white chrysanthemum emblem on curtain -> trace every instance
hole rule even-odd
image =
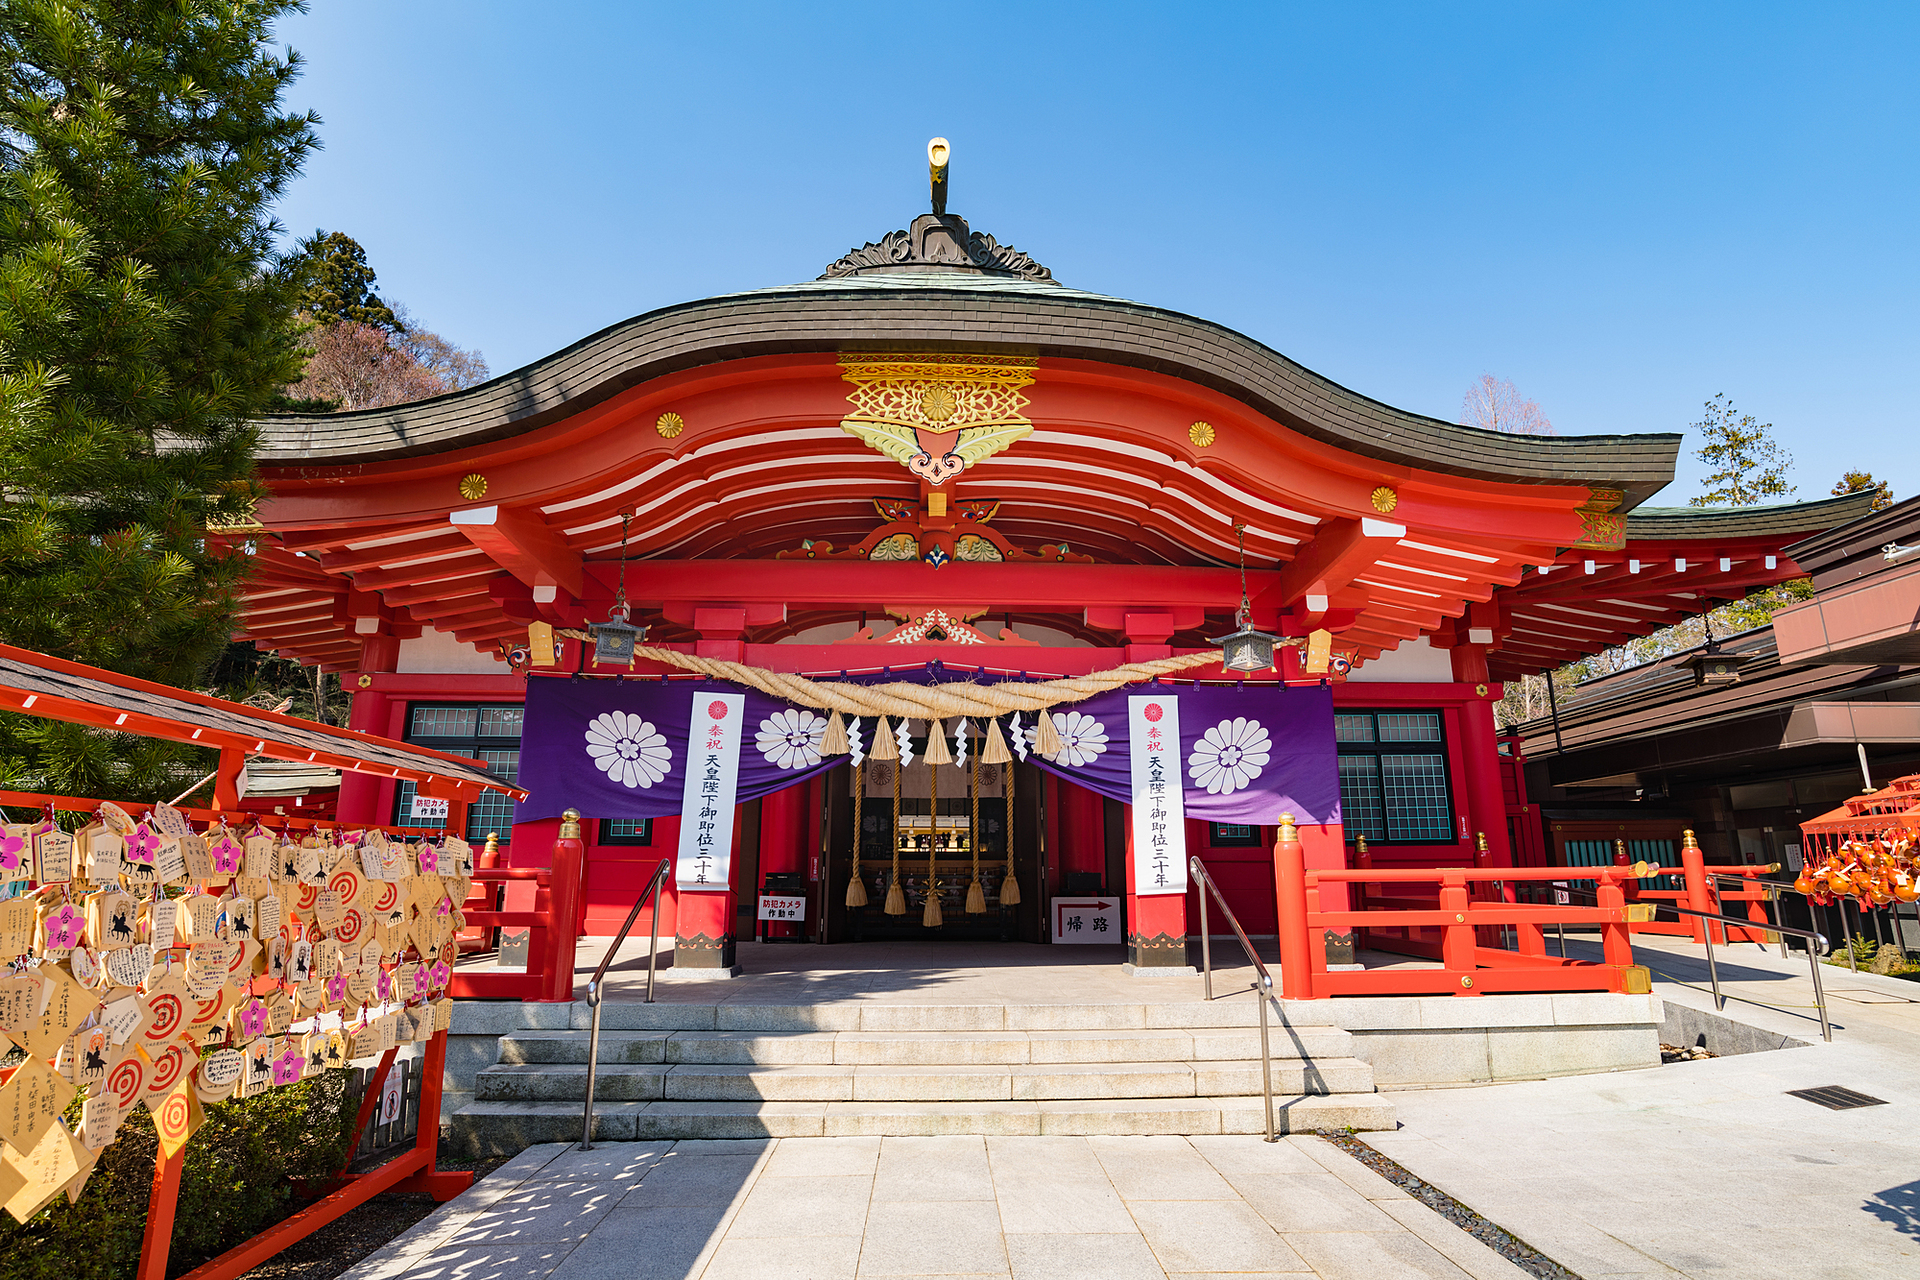
[[[1062,744],[1062,750],[1046,758],[1069,767],[1079,767],[1089,764],[1108,749],[1109,737],[1106,728],[1100,721],[1079,711],[1054,712],[1055,726]],[[1029,743],[1037,740],[1038,724],[1027,731]]]
[[[672,756],[664,736],[649,722],[637,715],[621,711],[600,714],[589,723],[585,735],[587,751],[597,767],[607,774],[610,779],[630,788],[648,788],[664,779],[671,770]]]
[[[1269,762],[1271,742],[1268,733],[1257,720],[1241,717],[1223,721],[1206,731],[1197,741],[1188,758],[1188,773],[1193,782],[1212,794],[1228,794],[1250,786]]]
[[[762,720],[756,739],[756,748],[776,768],[798,770],[819,764],[822,758],[819,750],[828,722],[811,710],[788,708],[776,712]]]

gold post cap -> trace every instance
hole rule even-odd
[[[580,839],[582,832],[581,825],[581,814],[577,809],[569,808],[563,811],[559,839]]]
[[[1695,849],[1700,848],[1695,833],[1692,829],[1684,829],[1682,835],[1682,848]]]

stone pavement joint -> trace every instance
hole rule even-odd
[[[343,1275],[342,1280],[857,1280],[869,1277],[984,1276],[1015,1280],[1196,1280],[1218,1275],[1367,1280],[1519,1280],[1527,1274],[1318,1136],[1295,1135],[1269,1145],[1256,1136],[1187,1137],[870,1137],[607,1143],[588,1153],[562,1142],[531,1147]]]

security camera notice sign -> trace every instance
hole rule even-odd
[[[1052,899],[1053,917],[1053,944],[1121,944],[1124,940],[1121,935],[1120,904],[1117,896],[1110,895],[1103,897],[1069,897],[1057,896]]]
[[[773,895],[761,894],[758,900],[758,921],[802,921],[805,917],[806,899],[804,895]]]
[[[417,822],[423,821],[444,823],[448,819],[450,801],[446,798],[427,797],[415,794],[411,800],[410,819]]]

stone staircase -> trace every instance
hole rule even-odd
[[[1244,999],[1203,1004],[1053,1005],[925,1005],[876,1002],[797,1006],[608,1004],[603,1011],[595,1137],[610,1140],[878,1135],[1199,1134],[1262,1132],[1264,1124],[1257,1008]],[[474,1154],[509,1154],[537,1142],[579,1139],[588,1047],[585,1005],[575,1004],[567,1027],[512,1029],[498,1038],[498,1060],[474,1075],[472,1099],[451,1115],[453,1145]],[[1270,1029],[1277,1128],[1287,1130],[1392,1128],[1392,1106],[1375,1093],[1373,1069],[1354,1055],[1353,1034],[1332,1025],[1282,1025],[1276,1017]]]

